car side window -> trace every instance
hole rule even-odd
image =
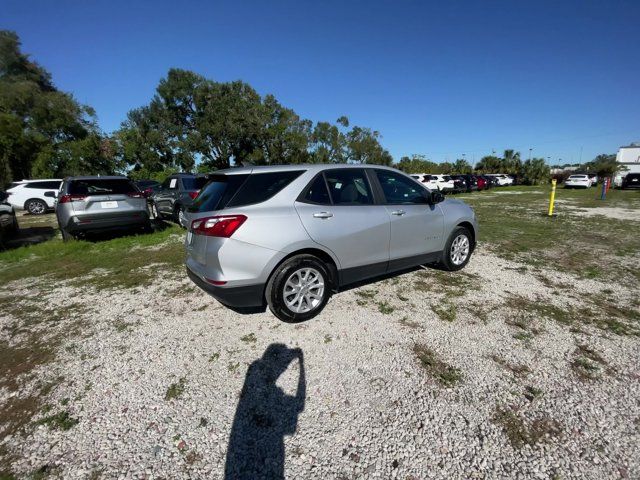
[[[426,203],[425,190],[416,183],[400,174],[393,172],[384,170],[376,169],[375,172],[382,188],[386,203],[389,204],[422,204]]]
[[[364,169],[348,168],[350,169],[333,169],[325,171],[325,176],[329,191],[331,200],[334,205],[369,205],[373,204],[373,195],[365,173]]]
[[[304,196],[304,202],[309,203],[324,205],[330,205],[331,203],[326,183],[324,177],[325,176],[321,173],[316,176],[314,180],[309,187],[308,187]]]

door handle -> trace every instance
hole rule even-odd
[[[333,217],[333,214],[330,212],[320,212],[318,213],[314,213],[313,216],[314,218],[318,218],[325,219]]]
[[[401,216],[405,214],[406,212],[403,210],[396,210],[391,212],[392,215]]]

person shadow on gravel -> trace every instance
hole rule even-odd
[[[298,348],[292,349],[282,344],[270,344],[261,358],[255,361],[249,366],[233,422],[226,457],[225,480],[284,479],[284,461],[285,457],[284,436],[294,434],[297,429],[298,416],[304,410],[306,391],[305,371],[302,350]],[[298,369],[297,389],[295,395],[287,395],[275,382],[289,367],[297,359]]]

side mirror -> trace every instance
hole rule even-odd
[[[443,194],[439,191],[432,191],[431,194],[431,202],[432,204],[436,204],[441,202],[445,200],[445,198]]]
[[[56,192],[52,191],[48,191],[44,193],[44,195],[45,197],[56,198],[57,196]]]

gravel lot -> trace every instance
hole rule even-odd
[[[268,313],[242,315],[228,310],[192,286],[183,275],[154,264],[148,267],[162,280],[143,288],[98,290],[92,285],[31,279],[16,281],[0,290],[3,298],[19,298],[24,310],[35,301],[43,311],[65,311],[56,321],[24,326],[25,317],[15,312],[0,312],[1,340],[19,344],[23,327],[45,339],[57,334],[65,335],[56,358],[19,377],[18,389],[0,388],[0,405],[27,398],[40,384],[51,384],[45,403],[32,420],[0,441],[0,452],[18,479],[35,474],[55,478],[223,478],[227,467],[228,478],[396,478],[405,480],[431,478],[640,478],[640,343],[635,329],[630,335],[599,328],[591,320],[563,322],[562,312],[584,308],[584,298],[600,295],[637,313],[637,288],[567,275],[502,259],[481,245],[464,273],[450,274],[431,269],[419,270],[335,295],[319,318],[300,325],[284,324]],[[421,362],[416,354],[427,350],[431,356]]]

